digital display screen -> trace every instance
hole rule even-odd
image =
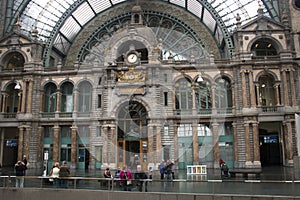
[[[267,136],[264,136],[264,143],[268,144],[271,143],[278,143],[278,136],[276,135],[271,135]]]

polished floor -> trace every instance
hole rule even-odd
[[[250,176],[246,178],[241,176],[231,177],[221,177],[220,170],[208,169],[207,175],[187,175],[186,170],[175,170],[175,180],[160,179],[160,175],[158,171],[154,172],[152,180],[148,182],[148,192],[181,193],[192,193],[215,194],[234,194],[257,195],[285,196],[289,197],[294,196],[300,196],[300,180],[296,177],[300,176],[295,172],[293,167],[271,166],[263,168],[262,173],[260,177]],[[108,190],[107,185],[102,183],[107,182],[103,179],[99,180],[102,176],[104,170],[72,170],[72,176],[69,182],[69,189],[77,189]],[[54,186],[50,183],[46,177],[41,177],[42,171],[34,169],[28,169],[25,181],[25,187],[33,187],[54,188]],[[14,172],[12,168],[0,168],[0,188],[4,183],[4,176],[9,176],[13,176]],[[14,187],[14,178],[11,177],[9,181],[6,177],[6,187]],[[113,186],[110,190],[121,191],[124,189],[117,186],[118,181],[115,179]],[[131,188],[132,192],[138,192],[137,187],[135,185]]]

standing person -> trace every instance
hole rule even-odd
[[[23,161],[18,161],[15,165],[16,182],[16,187],[23,188],[24,186],[24,180],[25,172],[27,168],[25,164],[26,163],[21,162]]]
[[[132,172],[128,169],[127,168],[126,164],[125,167],[124,165],[120,173],[120,179],[122,180],[121,184],[122,182],[123,190],[126,191],[131,191],[132,183]]]
[[[23,155],[22,161],[26,167],[27,169],[29,164],[28,162],[27,157],[26,155],[25,155]],[[26,175],[26,171],[24,172],[25,174],[23,175]]]
[[[60,169],[59,173],[60,183],[62,188],[68,188],[68,182],[67,177],[71,176],[70,175],[70,170],[68,166],[67,167],[67,162],[65,161],[63,161],[61,166]]]
[[[109,168],[105,168],[107,169],[105,170],[103,176],[104,174],[104,178],[109,178],[110,179],[114,177],[112,175]],[[107,188],[112,186],[112,184],[111,186],[112,182],[108,181],[105,180],[104,184],[102,184],[106,187],[107,185]],[[110,182],[110,184],[106,184],[109,182]]]
[[[147,181],[144,180],[148,178],[146,174],[142,169],[141,165],[137,165],[136,173],[134,175],[134,179],[136,180],[136,184],[138,187],[138,189],[141,193],[142,191],[144,181],[145,183],[145,192],[147,192]]]
[[[59,177],[60,167],[58,162],[55,162],[55,163],[50,171],[50,177],[53,179],[54,185],[57,189],[58,188],[60,187],[60,182]]]
[[[26,155],[23,155],[22,161],[25,165],[27,167],[28,166],[28,162],[27,157]]]
[[[165,168],[167,176],[167,179],[171,179],[172,169],[172,168],[174,164],[169,160],[168,159],[165,167]]]
[[[153,172],[152,167],[149,167],[148,175],[149,179],[152,179]]]
[[[165,163],[163,159],[159,166],[159,168],[161,176],[161,180],[165,179],[164,178],[165,168]]]
[[[171,162],[171,168],[172,178],[174,181],[175,177],[175,164],[173,159]]]

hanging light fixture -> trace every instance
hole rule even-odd
[[[200,72],[197,79],[197,82],[202,82],[203,81],[202,74],[201,72]]]
[[[14,88],[14,89],[19,90],[21,89],[21,86],[19,82],[17,82]]]

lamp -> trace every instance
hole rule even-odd
[[[202,82],[203,81],[202,74],[200,71],[198,78],[197,77],[197,82]]]
[[[17,82],[14,88],[14,89],[19,90],[21,89],[21,86],[19,82]]]

